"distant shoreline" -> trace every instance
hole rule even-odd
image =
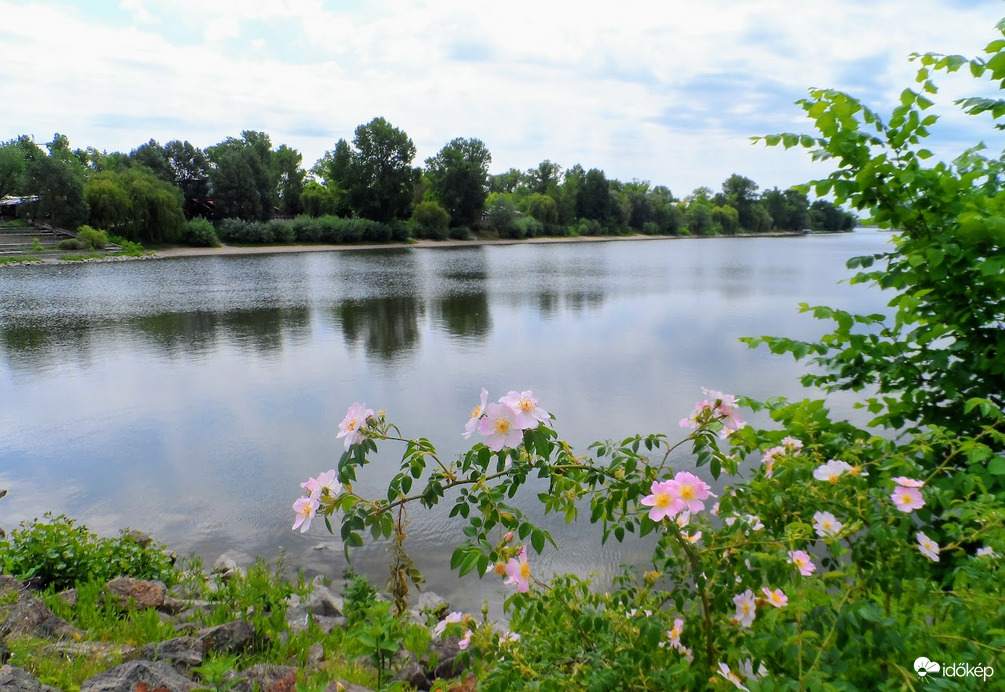
[[[832,233],[769,232],[726,235],[692,236],[666,235],[594,236],[559,237],[544,237],[521,239],[428,240],[424,239],[402,242],[358,244],[291,244],[269,245],[223,245],[219,247],[195,247],[179,246],[152,250],[147,254],[138,257],[114,256],[76,260],[64,260],[54,257],[39,257],[30,261],[11,263],[5,266],[49,264],[68,264],[196,257],[347,251],[418,248],[443,248],[596,242],[677,240],[686,239],[801,237],[805,235],[829,235]]]

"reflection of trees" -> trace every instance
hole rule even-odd
[[[303,338],[309,331],[310,312],[306,305],[292,308],[261,308],[223,312],[200,311],[181,313],[171,313],[141,317],[131,321],[128,327],[141,333],[167,353],[173,355],[211,350],[221,338],[228,339],[262,354],[281,351],[286,338]]]
[[[333,313],[342,329],[347,342],[354,345],[362,342],[368,354],[389,362],[411,350],[418,340],[419,334],[418,320],[423,310],[414,296],[395,296],[343,302],[334,308]]]
[[[448,295],[437,300],[434,309],[437,322],[451,335],[461,337],[479,337],[488,334],[491,329],[491,318],[487,295],[484,291],[479,293]]]
[[[91,323],[83,321],[78,323],[60,324],[23,325],[0,328],[0,341],[3,345],[6,359],[11,370],[28,372],[46,370],[60,363],[70,362],[85,365],[89,364],[94,346],[94,336]]]

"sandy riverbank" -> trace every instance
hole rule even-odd
[[[696,236],[661,236],[634,235],[630,236],[604,236],[548,237],[524,239],[418,240],[401,243],[354,244],[302,244],[247,246],[234,246],[224,245],[218,248],[196,247],[176,247],[154,250],[154,257],[178,257],[309,252],[407,248],[442,248],[465,247],[484,245],[511,245],[598,242],[677,240],[684,238],[692,238]],[[800,233],[764,233],[762,234],[743,234],[727,236],[700,236],[704,238],[737,238],[790,237],[804,235]]]

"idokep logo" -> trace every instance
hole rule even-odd
[[[988,666],[978,665],[973,665],[962,663],[942,665],[925,657],[920,657],[914,661],[914,669],[921,678],[926,679],[934,675],[940,675],[951,678],[961,678],[970,677],[979,678],[986,682],[994,673],[994,669]]]

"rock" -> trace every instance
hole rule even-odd
[[[253,625],[246,621],[238,620],[229,623],[199,630],[197,637],[204,643],[206,653],[214,652],[241,653],[251,647],[255,634]]]
[[[144,548],[150,545],[154,541],[151,537],[142,531],[130,529],[126,529],[121,532],[122,538],[127,538]]]
[[[55,688],[41,683],[29,673],[20,668],[7,665],[2,665],[0,668],[0,690],[7,692],[60,692]]]
[[[430,684],[421,665],[417,662],[413,660],[401,666],[395,675],[391,678],[391,682],[403,681],[420,690],[430,690]]]
[[[419,597],[418,601],[415,607],[421,614],[429,613],[435,616],[437,620],[442,619],[450,610],[450,605],[445,599],[432,592],[423,592]]]
[[[24,590],[26,587],[24,583],[10,575],[0,574],[0,593],[13,590],[20,591]]]
[[[4,665],[10,660],[12,653],[4,641],[0,640],[0,665]]]
[[[170,615],[176,615],[186,610],[189,606],[189,602],[185,600],[174,597],[166,593],[163,603],[158,608],[159,611]]]
[[[233,557],[228,554],[221,554],[214,563],[211,572],[220,575],[225,579],[229,579],[238,576],[244,576],[244,571]]]
[[[323,645],[319,642],[313,642],[308,649],[306,661],[307,665],[311,667],[316,667],[324,661],[325,657],[325,653]],[[2,650],[0,650],[0,655],[2,655]]]
[[[133,692],[141,685],[150,690],[165,689],[171,692],[189,692],[199,687],[196,683],[177,672],[167,664],[159,661],[137,660],[117,666],[89,679],[81,684],[80,692]]]
[[[168,663],[181,673],[187,673],[190,669],[202,665],[205,652],[205,645],[202,639],[189,636],[181,636],[162,642],[148,644],[142,648],[141,654],[148,659],[164,661]]]
[[[77,592],[75,588],[71,588],[60,592],[58,596],[67,606],[72,607],[76,605],[78,600]]]
[[[457,677],[466,669],[457,658],[461,650],[459,646],[460,637],[450,637],[445,640],[435,640],[431,642],[429,657],[427,663],[428,670],[427,672],[430,679]]]
[[[297,669],[289,666],[265,664],[257,664],[241,673],[240,680],[231,689],[237,692],[295,692],[297,685]]]
[[[78,639],[84,634],[80,630],[70,624],[57,616],[53,615],[38,626],[35,631],[38,636],[55,639]]]
[[[151,581],[121,577],[109,581],[106,585],[106,599],[110,602],[121,607],[136,608],[156,608],[164,605],[166,594],[166,587],[161,581]]]
[[[340,597],[336,596],[327,586],[315,584],[312,591],[304,603],[306,610],[312,614],[333,617],[344,615],[344,600]]]
[[[63,620],[54,615],[40,599],[22,592],[17,602],[11,605],[0,608],[0,638],[5,638],[12,635],[31,635],[44,637],[61,636],[71,636],[78,631]]]
[[[75,641],[65,642],[61,641],[45,647],[45,652],[59,658],[70,660],[77,658],[85,658],[93,661],[102,660],[109,665],[138,658],[135,647],[128,645],[97,641]]]

